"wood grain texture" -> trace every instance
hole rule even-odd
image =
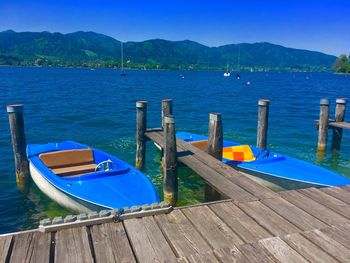
[[[334,258],[330,256],[316,245],[310,241],[300,234],[296,232],[296,234],[287,235],[282,238],[288,245],[300,254],[305,258],[311,262],[328,263],[333,263],[337,262]]]
[[[337,225],[339,226],[335,226],[322,229],[321,232],[322,232],[331,238],[342,244],[344,246],[350,249],[350,225]]]
[[[348,204],[350,204],[350,191],[348,191],[344,188],[346,187],[326,187],[328,188],[323,188],[319,190],[338,199]]]
[[[153,217],[146,217],[142,218],[129,219],[124,221],[124,225],[134,251],[137,258],[138,262],[162,262],[168,260],[174,260],[176,257],[170,246],[159,228]]]
[[[224,202],[226,203],[221,203],[209,205],[209,208],[226,224],[246,242],[253,242],[265,238],[273,236],[255,221],[235,205],[231,202]]]
[[[35,263],[44,262],[49,262],[50,254],[50,249],[51,237],[50,233],[31,232],[33,233],[27,233],[18,235],[14,237],[14,242],[13,249],[11,257],[10,262],[31,262]]]
[[[11,251],[9,251],[12,240],[12,236],[3,236],[5,237],[0,237],[0,263],[5,263],[8,256],[10,256],[9,253]]]
[[[317,189],[311,188],[308,189],[300,190],[298,191],[304,195],[305,195],[319,203],[336,212],[348,218],[350,218],[350,205],[346,203],[321,191]]]
[[[303,210],[290,203],[282,198],[274,198],[270,199],[262,200],[262,204],[263,203],[270,208],[290,222],[297,226],[299,228],[303,230],[308,230],[326,227],[327,225],[316,218],[307,213]]]
[[[220,263],[217,258],[216,258],[212,252],[208,252],[206,253],[198,254],[194,254],[187,257],[187,262],[192,263]]]
[[[335,117],[335,122],[344,122],[346,106],[346,100],[340,99],[342,100],[338,100],[337,98],[336,104]],[[341,128],[335,127],[334,129],[333,127],[332,146],[332,151],[334,152],[338,152],[340,149],[342,137],[343,129]]]
[[[276,258],[280,261],[283,262],[293,262],[297,263],[304,262],[309,262],[289,246],[281,239],[278,237],[271,237],[273,238],[264,239],[259,241],[259,244],[263,246],[265,248]]]
[[[206,241],[202,237],[180,210],[175,210],[169,214],[155,216],[156,221],[171,244],[177,255],[181,257],[185,257],[192,254],[201,253],[207,252],[210,248]]]
[[[285,199],[291,203],[298,207],[327,224],[332,225],[336,224],[340,224],[348,222],[346,218],[315,201],[300,193],[294,190],[290,191],[281,192],[280,195]]]
[[[315,230],[311,231],[308,231],[301,234],[318,246],[333,257],[342,262],[350,262],[350,250],[345,247],[324,233],[319,230]]]
[[[257,148],[265,149],[267,145],[267,138],[268,126],[269,106],[269,101],[267,100],[259,100],[258,113],[257,135],[257,145],[256,143]]]
[[[91,227],[90,232],[91,230],[92,242],[95,253],[96,262],[116,262],[120,263],[125,262],[136,262],[125,231],[122,223],[107,223],[109,224],[96,225]]]
[[[319,119],[318,140],[318,147],[317,145],[318,151],[325,151],[327,143],[328,137],[328,133],[329,113],[329,101],[321,99]]]
[[[266,249],[262,246],[257,243],[247,243],[249,244],[245,244],[238,247],[241,252],[248,258],[250,262],[255,263],[263,263],[280,262]]]
[[[216,249],[214,250],[214,254],[219,261],[222,262],[241,263],[246,262],[246,263],[250,262],[244,254],[235,247],[230,247],[232,248],[226,248]]]
[[[226,247],[229,245],[236,245],[243,244],[243,242],[236,233],[235,233],[219,218],[206,206],[200,206],[183,209],[182,211],[200,233],[210,245],[213,249]]]
[[[146,141],[145,134],[147,127],[147,102],[145,101],[138,101],[140,102],[136,102],[136,168],[141,169],[142,169],[145,163]]]
[[[298,232],[301,230],[269,208],[260,202],[258,201],[254,201],[256,202],[240,203],[237,205],[246,213],[266,229],[275,235],[283,235]]]
[[[77,262],[75,263],[93,262],[92,252],[90,248],[89,243],[88,233],[86,227],[80,227],[76,228],[60,230],[56,234],[55,258],[55,262]]]

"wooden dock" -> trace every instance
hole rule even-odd
[[[230,200],[174,209],[171,213],[124,220],[120,222],[103,224],[65,229],[50,233],[42,233],[38,231],[32,231],[11,235],[0,236],[0,262],[161,262],[350,262],[350,187],[334,187],[332,188],[295,190],[282,192],[266,198],[250,201],[234,201]]]
[[[209,185],[228,198],[232,199],[234,201],[252,201],[266,198],[270,198],[276,195],[276,193],[269,189],[257,183],[253,180],[238,172],[234,169],[195,147],[187,143],[180,139],[176,139],[177,151],[177,160],[191,169],[204,179]],[[164,139],[162,130],[150,130],[145,133],[145,136],[162,148],[163,148]]]

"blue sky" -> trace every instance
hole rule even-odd
[[[210,46],[217,46],[234,43],[240,43],[269,42],[290,47],[320,51],[328,54],[339,55],[343,53],[350,54],[350,0],[260,0],[230,0],[202,1],[186,0],[141,1],[97,0],[58,0],[54,1],[46,0],[0,0],[0,31],[11,29],[18,31],[44,31],[68,33],[81,30],[86,31],[94,31],[108,35],[122,41],[140,41],[157,38],[172,40],[180,40],[189,39]]]

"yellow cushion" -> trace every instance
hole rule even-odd
[[[254,155],[249,145],[241,145],[237,146],[225,147],[223,149],[223,158],[234,161],[249,162],[254,161],[255,159]]]

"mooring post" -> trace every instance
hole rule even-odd
[[[140,169],[140,170],[144,167],[145,159],[146,145],[146,141],[145,134],[147,126],[147,101],[137,101],[136,104],[136,110],[137,114],[136,119],[137,124],[136,133],[136,168]]]
[[[258,102],[258,116],[257,135],[257,148],[260,148],[265,149],[267,145],[267,136],[268,126],[269,106],[270,100],[262,99],[261,98]]]
[[[209,118],[208,141],[208,154],[221,161],[222,160],[223,148],[223,131],[221,113],[210,113]],[[221,195],[214,189],[210,186],[206,184],[205,191],[205,200],[208,201],[212,201],[219,200],[221,199]]]
[[[18,104],[16,105],[8,105],[7,110],[9,117],[9,121],[11,136],[14,155],[15,162],[16,176],[16,181],[17,185],[22,192],[26,192],[28,190],[29,168],[29,163],[26,154],[26,141],[24,127],[23,109],[23,105]]]
[[[162,102],[162,127],[164,130],[164,116],[167,115],[172,115],[173,113],[173,103],[172,99],[163,99]]]
[[[318,142],[317,149],[318,153],[324,153],[326,150],[327,143],[328,137],[328,132],[329,112],[329,99],[321,99],[320,102],[320,112],[319,121],[318,138]]]
[[[337,122],[343,122],[345,117],[345,113],[347,100],[346,98],[339,98],[337,99],[336,100],[335,120]],[[334,127],[333,129],[332,144],[332,152],[334,153],[339,152],[341,144],[343,129]]]
[[[170,205],[175,206],[177,200],[178,192],[177,164],[177,156],[176,158],[177,150],[176,145],[175,124],[175,120],[173,115],[164,115],[164,147],[163,152],[164,150],[163,165],[163,183],[164,201],[168,202]]]

